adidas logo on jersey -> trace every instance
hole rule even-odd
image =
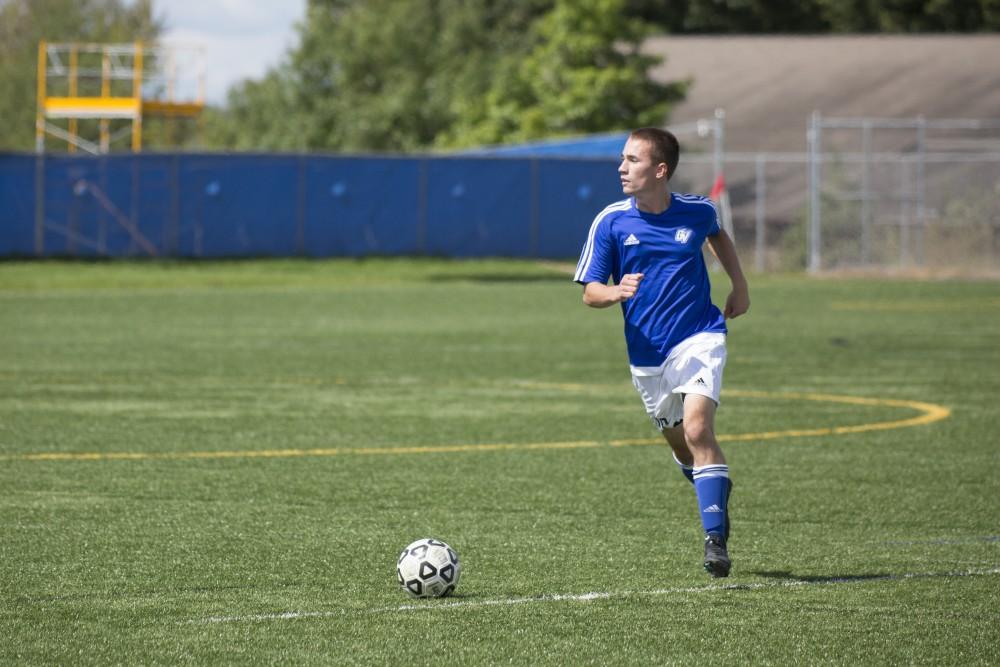
[[[721,513],[722,511],[720,507],[716,504],[712,504],[712,505],[702,511],[708,513]]]
[[[634,234],[630,234],[625,240],[623,244],[624,246],[638,245],[640,242],[638,238]]]

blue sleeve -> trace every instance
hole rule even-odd
[[[579,260],[574,278],[575,281],[584,285],[590,282],[598,282],[605,285],[611,275],[614,262],[611,228],[611,220],[606,216],[597,218],[592,225]]]
[[[718,209],[714,201],[710,200],[705,200],[710,204],[712,213],[710,219],[707,220],[708,226],[707,236],[715,236],[720,233],[721,229],[719,221]]]

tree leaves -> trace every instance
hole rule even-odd
[[[506,142],[665,123],[670,103],[682,98],[683,86],[658,84],[649,79],[648,70],[656,61],[637,50],[649,27],[624,13],[624,0],[439,0],[430,4],[421,0],[315,0],[310,6],[298,47],[291,53],[288,65],[271,72],[263,81],[245,83],[230,95],[229,106],[211,138],[217,145],[238,148],[257,140],[259,148],[405,152]]]

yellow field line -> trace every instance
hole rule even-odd
[[[838,435],[925,425],[948,418],[952,412],[949,408],[925,402],[890,399],[856,397],[814,393],[774,393],[737,390],[725,393],[729,395],[756,398],[779,398],[793,400],[840,403],[870,406],[885,406],[912,409],[922,413],[914,417],[906,419],[847,426],[839,426],[824,428],[788,430],[782,431],[717,436],[720,441],[740,441],[777,438],[782,437],[809,437],[829,435]]]
[[[549,449],[575,449],[602,446],[599,441],[569,441],[542,443],[500,443],[432,446],[377,447],[365,448],[325,448],[258,450],[171,452],[118,452],[98,453],[51,452],[0,457],[4,460],[37,461],[89,461],[112,460],[172,460],[250,458],[284,458],[353,455],[387,455],[487,451]]]
[[[594,440],[533,443],[499,443],[428,446],[319,448],[297,449],[171,452],[53,452],[0,456],[0,460],[13,461],[111,461],[168,460],[321,457],[352,455],[387,455],[572,449],[664,444],[663,438],[645,438],[641,439],[622,439],[603,442]],[[729,390],[723,396],[841,403],[855,405],[892,407],[916,410],[921,414],[905,419],[855,425],[805,429],[795,429],[739,434],[722,434],[717,437],[720,442],[732,442],[839,435],[894,429],[925,425],[948,418],[952,412],[949,408],[925,402],[812,393]],[[553,387],[571,390],[587,389],[586,385],[541,383],[530,385],[536,387]]]

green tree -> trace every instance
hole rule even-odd
[[[0,89],[3,93],[0,97],[0,150],[33,150],[35,141],[35,117],[37,106],[37,58],[39,41],[60,42],[127,42],[140,41],[152,43],[161,32],[162,22],[154,16],[152,0],[1,0],[0,5]]]
[[[965,32],[994,31],[1000,28],[1000,0],[680,0],[628,0],[628,13],[652,22],[662,30],[672,33],[773,33],[918,32]]]
[[[368,0],[364,2],[315,2],[311,8],[301,47],[291,60],[299,78],[298,106],[305,112],[309,147],[345,150],[411,151],[431,146],[455,121],[455,113],[463,107],[456,101],[480,98],[488,88],[499,57],[520,48],[523,35],[540,12],[543,2],[510,0],[441,0],[430,3],[419,0]]]
[[[624,0],[557,0],[554,7],[531,26],[526,54],[512,53],[503,58],[485,95],[473,100],[456,100],[457,123],[438,143],[460,145],[521,141],[561,135],[589,133],[665,123],[671,104],[684,98],[685,83],[661,84],[653,81],[647,72],[660,60],[640,53],[640,44],[649,31],[645,24],[624,14]]]
[[[304,123],[306,117],[296,105],[297,88],[295,74],[286,62],[269,71],[261,80],[246,80],[228,90],[225,108],[208,108],[204,111],[203,128],[203,143],[209,148],[226,148],[240,150],[306,150],[308,146]]]
[[[377,0],[312,0],[300,32],[301,40],[284,65],[260,81],[245,83],[230,93],[228,106],[207,125],[212,144],[237,148],[253,146],[282,149],[412,151],[438,147],[510,141],[567,133],[617,129],[634,125],[664,122],[669,103],[681,95],[680,86],[660,86],[649,81],[647,70],[655,61],[639,53],[638,46],[645,32],[641,23],[624,17],[622,0]]]
[[[966,32],[989,31],[1000,29],[1000,0],[815,0],[824,19],[834,32],[879,32],[902,33],[940,32]]]

